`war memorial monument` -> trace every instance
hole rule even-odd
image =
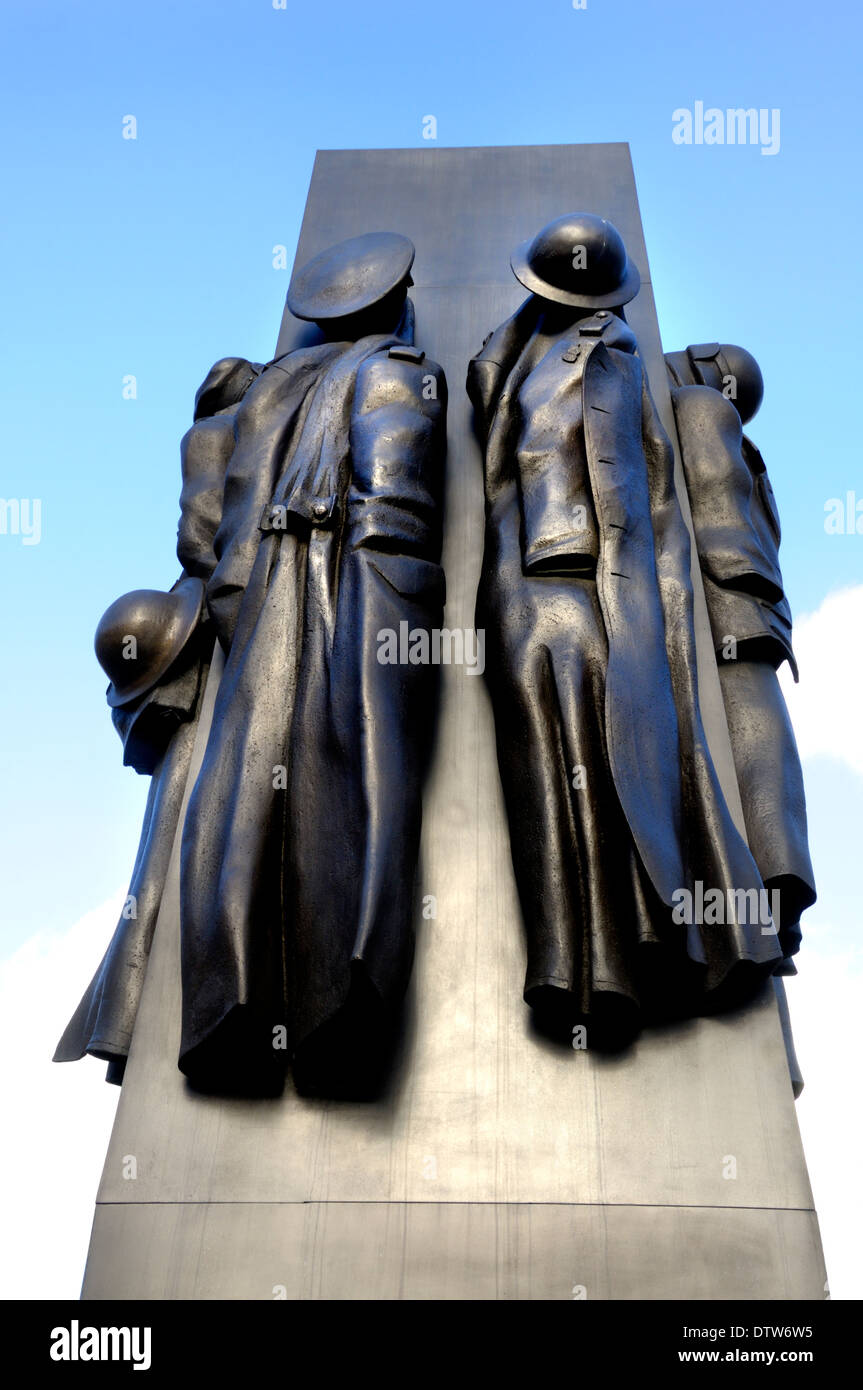
[[[121,596],[103,614],[95,639],[124,763],[151,781],[126,907],[99,969],[57,1047],[58,1062],[96,1056],[123,1088],[96,1205],[84,1299],[823,1299],[826,1274],[793,1102],[800,1085],[781,977],[794,972],[804,911],[815,901],[801,769],[776,670],[795,661],[779,558],[780,522],[753,420],[765,388],[747,347],[713,341],[661,344],[629,148],[604,145],[319,152],[285,308],[269,363],[232,355],[204,364],[183,443],[177,584]]]

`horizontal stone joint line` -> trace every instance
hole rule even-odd
[[[325,1205],[340,1206],[471,1206],[530,1207],[546,1206],[576,1208],[679,1210],[754,1211],[815,1213],[815,1206],[773,1206],[754,1204],[735,1205],[699,1203],[578,1202],[543,1200],[447,1199],[438,1200],[427,1199],[377,1198],[347,1199],[315,1198],[295,1199],[191,1198],[187,1199],[149,1199],[122,1201],[111,1199],[97,1199],[96,1206],[138,1207],[155,1206],[243,1206],[247,1205],[288,1206]]]

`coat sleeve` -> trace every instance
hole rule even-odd
[[[238,407],[247,389],[261,371],[259,366],[240,358],[225,358],[213,365],[196,394],[195,422],[181,441],[182,489],[180,499],[181,512],[178,530],[177,555],[187,573],[208,581],[216,562],[213,541],[221,519],[225,476],[235,442],[234,422]]]
[[[377,353],[362,364],[358,374],[350,427],[352,478],[348,503],[348,521],[352,545],[377,545],[438,560],[440,553],[447,386],[442,368],[411,348],[394,348],[386,355]]]
[[[791,614],[784,592],[778,553],[780,532],[778,516],[761,455],[743,433],[739,416],[733,405],[712,387],[695,385],[672,388],[672,397],[707,604],[719,659],[730,634],[735,637],[735,655],[772,660],[777,666],[786,658],[797,676],[791,641]]]

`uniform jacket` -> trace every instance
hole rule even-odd
[[[791,643],[792,629],[791,611],[784,593],[778,554],[781,532],[775,499],[761,454],[743,432],[740,418],[732,402],[711,386],[697,384],[681,363],[686,354],[678,353],[667,356],[673,403],[707,605],[718,660],[751,659],[769,660],[776,668],[787,658],[796,681],[797,668]]]

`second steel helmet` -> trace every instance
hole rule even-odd
[[[763,399],[764,381],[758,362],[750,352],[736,344],[703,343],[690,345],[683,351],[669,353],[664,356],[673,380],[677,386],[700,384],[714,388],[727,397],[735,407],[744,425],[757,413]]]
[[[635,297],[640,287],[640,276],[637,268],[627,255],[622,238],[611,222],[592,214],[572,213],[559,218],[545,226],[531,239],[521,244],[511,255],[511,266],[516,277],[525,287],[542,298],[566,305],[591,309],[611,308],[625,304]]]
[[[148,691],[169,669],[180,654],[196,625],[202,608],[205,587],[201,579],[186,576],[168,592],[146,589],[131,591],[114,601],[100,618],[95,637],[95,648],[97,659],[111,682],[107,697],[109,706],[116,707],[130,703]]]

